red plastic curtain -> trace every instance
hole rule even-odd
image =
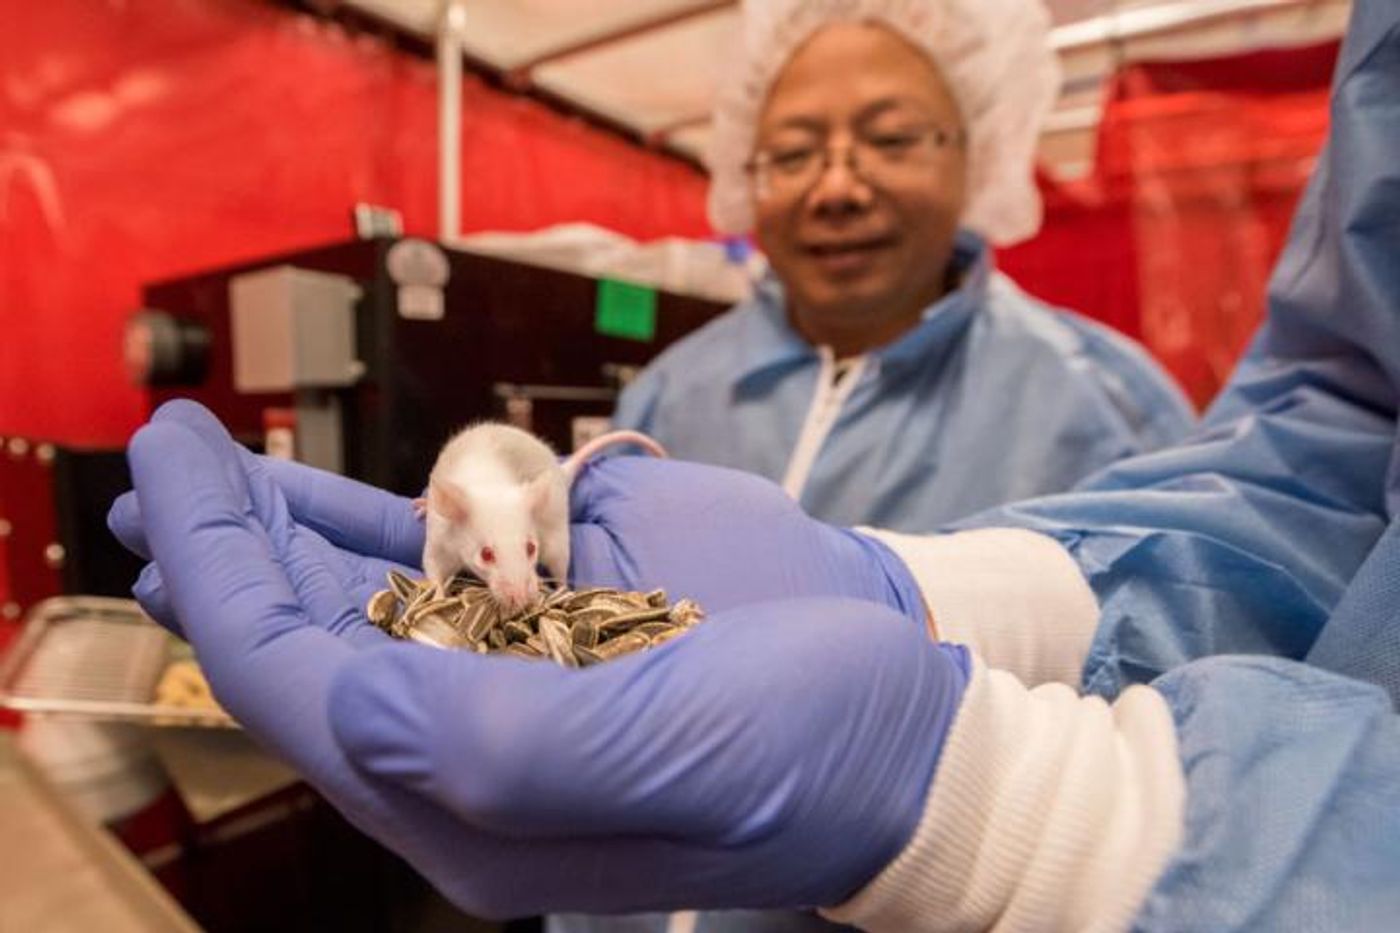
[[[1036,240],[1006,253],[1002,264],[1035,293],[1137,335],[1168,367],[1198,404],[1205,405],[1222,385],[1264,312],[1267,282],[1326,131],[1328,88],[1338,45],[1328,45],[1194,62],[1143,64],[1125,69],[1113,82],[1100,133],[1094,176],[1063,188],[1047,184],[1047,228]]]
[[[126,381],[120,362],[120,330],[146,281],[347,237],[352,203],[373,202],[401,210],[408,232],[433,235],[436,221],[436,80],[432,63],[315,19],[251,0],[0,0],[0,434],[25,434],[75,443],[118,444],[141,422],[144,396]],[[463,93],[463,230],[527,230],[565,221],[591,221],[640,238],[707,234],[700,173],[532,102],[493,91],[469,78]]]

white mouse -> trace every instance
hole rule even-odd
[[[586,444],[561,463],[549,444],[526,431],[502,423],[486,422],[461,430],[444,445],[431,472],[427,498],[415,501],[427,522],[422,566],[428,578],[440,587],[463,569],[483,580],[504,612],[518,612],[537,599],[541,585],[536,566],[543,565],[558,584],[566,582],[570,556],[569,488],[582,465],[603,448],[619,444],[634,444],[657,456],[668,456],[659,443],[637,431],[609,431]]]

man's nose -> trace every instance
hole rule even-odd
[[[840,211],[849,212],[862,209],[869,205],[874,192],[859,171],[854,146],[842,145],[829,148],[825,154],[820,172],[809,195],[809,203],[815,209],[822,212]]]

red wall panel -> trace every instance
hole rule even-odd
[[[1111,324],[1142,340],[1175,376],[1198,405],[1206,406],[1223,384],[1264,313],[1268,281],[1287,234],[1295,208],[1323,142],[1328,124],[1328,89],[1339,46],[1329,43],[1315,47],[1271,51],[1193,62],[1146,63],[1128,67],[1113,81],[1099,133],[1095,170],[1090,178],[1063,187],[1047,183],[1047,221],[1041,236],[1002,255],[1002,266],[1037,295]]]
[[[1237,359],[1265,313],[1268,282],[1327,131],[1329,85],[1339,46],[1331,43],[1311,48],[1261,52],[1223,59],[1141,66],[1120,74],[1101,136],[1099,173],[1111,187],[1124,193],[1132,206],[1132,236],[1139,254],[1141,337],[1201,405],[1209,401],[1228,378]]]
[[[432,235],[436,221],[436,84],[432,64],[323,22],[250,0],[0,0],[0,434],[27,434],[73,443],[120,444],[141,420],[145,400],[122,373],[119,350],[121,326],[143,283],[213,265],[344,238],[351,204],[363,200],[400,209],[408,232]],[[463,92],[463,231],[532,229],[565,221],[592,221],[643,239],[664,235],[706,235],[703,177],[690,168],[530,102],[491,90],[469,78]]]

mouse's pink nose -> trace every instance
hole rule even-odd
[[[522,611],[530,606],[537,591],[537,587],[533,587],[527,583],[504,585],[502,586],[498,597],[503,609],[507,612],[512,613]]]

